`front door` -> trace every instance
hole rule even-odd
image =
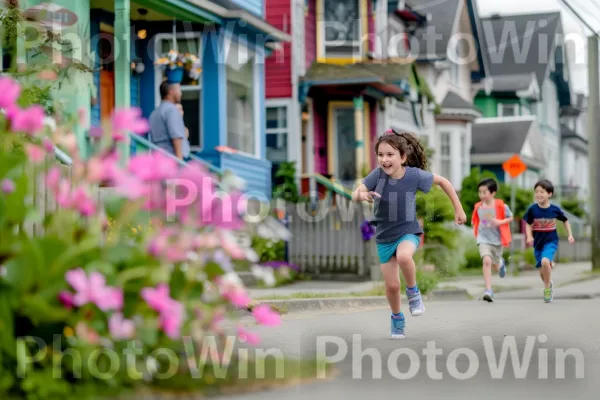
[[[100,75],[100,102],[101,120],[109,119],[113,110],[115,106],[115,92],[114,88],[115,86],[114,71],[101,70]]]
[[[114,59],[114,35],[110,32],[102,31],[98,46],[99,46],[100,60],[102,60],[100,75],[100,105],[101,121],[103,121],[110,118],[111,114],[115,107],[115,82]]]
[[[357,178],[356,173],[357,169],[356,156],[355,122],[354,113],[354,108],[350,106],[348,107],[339,107],[334,109],[333,116],[333,123],[335,143],[334,149],[335,153],[335,170],[334,174],[336,179],[341,183],[347,186],[353,186]]]

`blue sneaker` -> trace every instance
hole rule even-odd
[[[391,319],[391,328],[390,339],[405,339],[405,319],[402,313],[397,316],[392,314]]]
[[[505,261],[502,257],[500,260],[500,264],[499,273],[500,278],[504,278],[506,274],[506,266]]]
[[[492,290],[485,290],[484,294],[483,295],[483,300],[487,301],[488,302],[493,302],[493,300],[494,294]]]
[[[409,304],[409,309],[412,316],[418,316],[422,315],[425,311],[425,307],[423,303],[421,294],[419,290],[413,291],[407,289],[406,292]]]

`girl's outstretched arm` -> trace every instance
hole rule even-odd
[[[441,176],[434,174],[433,183],[441,187],[450,199],[453,205],[455,212],[455,223],[460,224],[466,224],[466,215],[463,208],[461,203],[455,190],[451,183],[445,178]]]

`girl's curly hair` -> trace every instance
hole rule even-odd
[[[379,145],[382,143],[386,143],[399,151],[401,156],[407,155],[407,159],[405,166],[415,167],[423,170],[427,170],[427,158],[425,149],[419,140],[418,137],[413,134],[406,132],[399,132],[392,127],[384,132],[379,138],[375,145],[375,152],[378,153]]]

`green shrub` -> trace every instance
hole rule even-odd
[[[464,259],[463,268],[467,269],[480,268],[482,267],[482,262],[477,244],[474,238],[468,241],[467,248],[465,252]]]

